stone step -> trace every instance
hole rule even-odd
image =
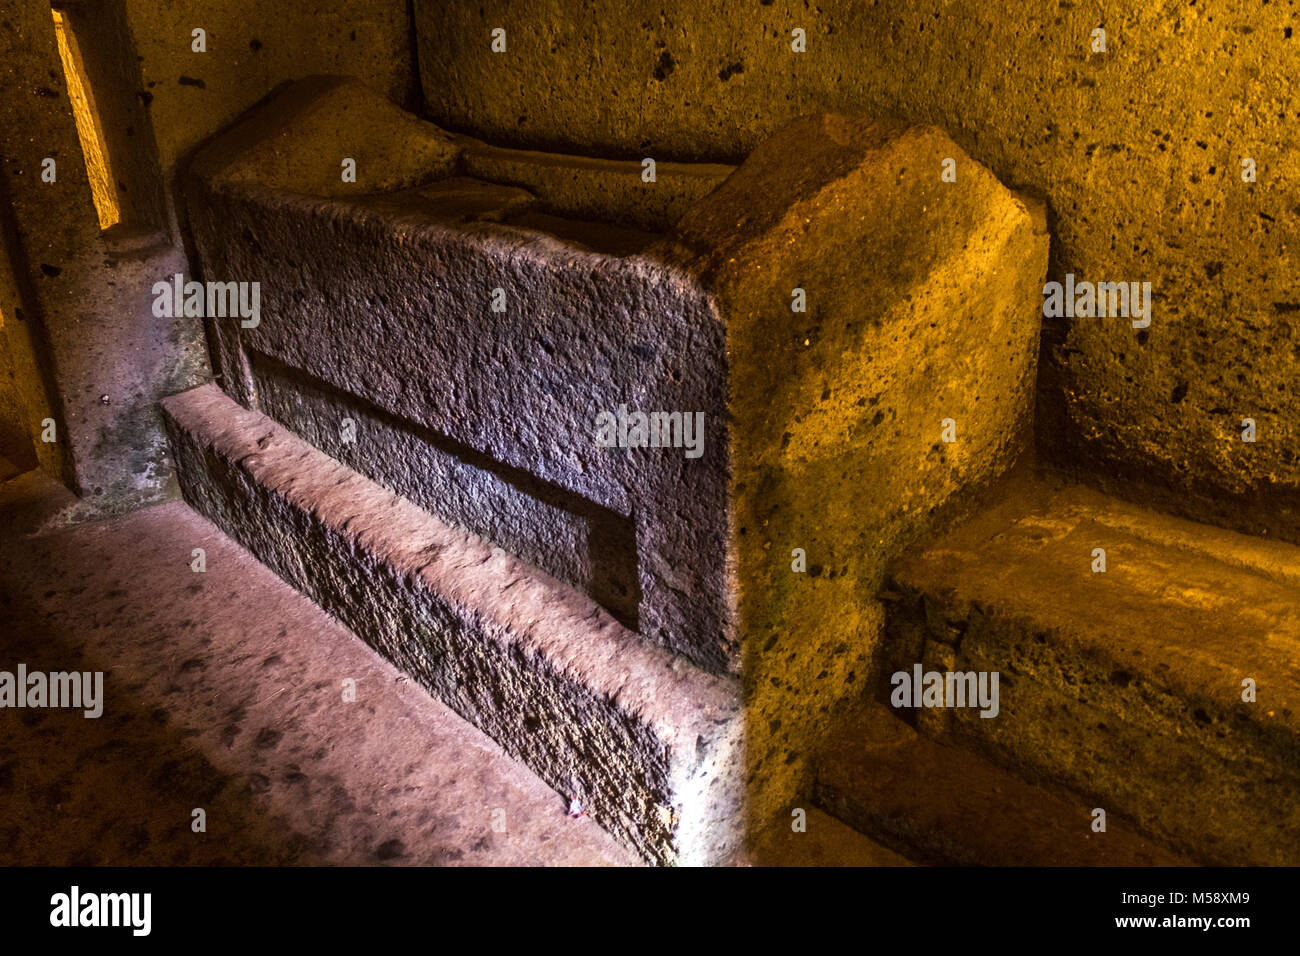
[[[682,864],[724,862],[739,850],[744,823],[738,687],[733,681],[704,673],[625,629],[591,600],[471,534],[448,526],[411,503],[331,459],[261,414],[244,409],[212,385],[169,398],[163,405],[184,499],[296,588],[310,597],[562,794],[578,796],[597,822],[651,862]]]
[[[1148,836],[1208,863],[1300,863],[1300,715],[1300,551],[1288,544],[1265,541],[1155,513],[1049,475],[1025,475],[1009,480],[974,519],[898,560],[885,596],[888,609],[883,681],[922,662],[925,671],[999,672],[999,712],[985,719],[975,707],[915,709],[921,731],[966,744],[1034,779],[1054,781],[1086,796],[1091,805],[1127,816]]]
[[[1091,806],[1056,788],[1031,785],[970,752],[927,738],[882,706],[873,705],[836,735],[817,759],[814,798],[819,807],[861,833],[910,860],[936,865],[1049,866],[1134,866],[1175,865],[1185,862],[1111,818],[1105,832],[1092,832]]]

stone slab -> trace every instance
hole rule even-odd
[[[1020,458],[1031,436],[1039,323],[1037,298],[1048,257],[1045,212],[1040,204],[1011,192],[937,129],[827,113],[799,118],[767,138],[725,182],[691,209],[662,248],[665,256],[711,288],[726,319],[732,429],[734,535],[754,773],[771,784],[770,812],[781,815],[798,792],[815,742],[849,702],[862,694],[878,643],[882,614],[873,600],[887,561],[928,529],[951,499],[995,479]],[[955,157],[962,177],[949,184],[938,175],[945,157]]]
[[[720,862],[739,850],[744,820],[737,688],[639,640],[586,598],[468,533],[454,529],[314,449],[264,416],[241,407],[211,385],[168,399],[165,408],[183,494],[188,502],[423,685],[559,791],[580,797],[597,822],[648,859],[662,863]]]

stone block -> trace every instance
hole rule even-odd
[[[901,560],[891,576],[887,670],[911,668],[915,646],[917,633],[924,636],[926,660],[962,671],[1000,672],[1000,705],[996,718],[982,718],[976,708],[953,708],[919,723],[920,728],[978,749],[1023,775],[1065,785],[1111,812],[1121,813],[1163,844],[1213,864],[1295,864],[1300,822],[1294,794],[1300,782],[1300,566],[1293,547],[1194,524],[1049,478],[1012,481],[986,513]]]
[[[808,751],[847,700],[863,693],[882,620],[873,599],[886,561],[925,529],[958,492],[984,486],[1016,461],[1031,432],[1039,321],[1036,302],[1046,264],[1047,241],[1042,206],[1013,195],[937,130],[827,115],[797,119],[760,145],[728,180],[682,218],[666,257],[708,284],[726,318],[732,428],[732,508],[751,730],[751,752],[757,777],[773,781],[773,794],[795,792]],[[955,184],[941,180],[942,160],[954,156],[963,173]],[[807,573],[793,571],[798,553],[806,556]]]

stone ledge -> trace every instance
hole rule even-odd
[[[1294,863],[1300,817],[1293,794],[1300,781],[1300,552],[1289,546],[1260,541],[1145,510],[1051,477],[1017,476],[983,514],[896,563],[888,598],[887,672],[922,662],[926,670],[997,671],[1001,674],[1000,714],[987,720],[970,708],[920,710],[917,725],[929,734],[957,739],[1034,778],[1057,781],[1127,816],[1161,841],[1215,863]],[[1242,701],[1244,678],[1257,681],[1258,702]],[[1094,547],[1106,550],[1106,572],[1093,572]]]
[[[309,446],[264,416],[241,407],[211,385],[169,398],[164,405],[183,494],[188,502],[241,542],[289,583],[305,593],[565,795],[579,795],[599,823],[647,858],[660,863],[721,862],[737,850],[744,826],[737,688],[638,640],[592,601],[464,531],[457,531]]]

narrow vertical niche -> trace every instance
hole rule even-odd
[[[57,43],[99,225],[109,240],[132,244],[167,243],[167,215],[156,143],[144,99],[138,93],[142,83],[121,0],[53,0],[51,11]]]
[[[80,142],[89,178],[94,203],[101,229],[107,230],[121,221],[121,206],[97,107],[89,84],[79,43],[65,11],[55,8],[52,12],[60,56]]]

